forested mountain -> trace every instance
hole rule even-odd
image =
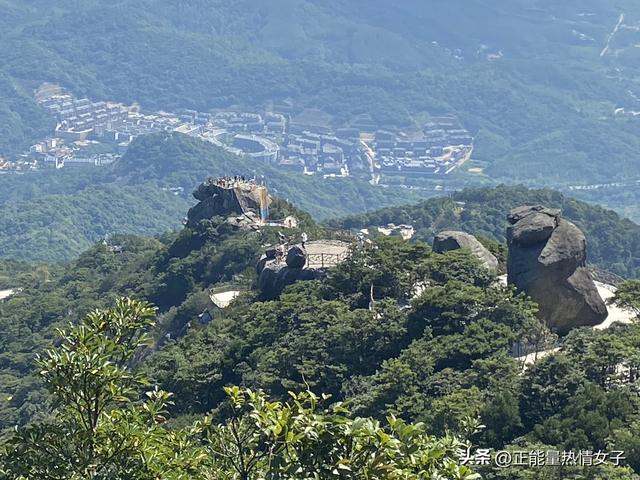
[[[20,380],[29,372],[34,353],[44,348],[55,333],[53,329],[85,315],[96,308],[108,308],[120,296],[126,295],[154,302],[159,308],[163,318],[159,324],[159,332],[183,334],[186,325],[211,304],[206,289],[228,283],[249,287],[254,279],[255,265],[262,253],[262,243],[276,243],[277,229],[266,229],[261,236],[251,232],[239,232],[219,219],[214,219],[200,231],[185,229],[155,239],[124,235],[113,235],[106,244],[99,242],[67,265],[31,265],[14,261],[0,260],[0,289],[20,289],[20,293],[0,303],[0,321],[4,332],[1,348],[3,379],[1,385],[3,397],[11,400],[0,405],[0,422],[5,427],[15,421],[23,422],[42,407],[42,391],[34,387],[32,377]],[[279,218],[293,212],[300,219],[300,227],[312,234],[322,231],[309,216],[278,200],[272,207],[273,214]],[[118,246],[118,253],[113,251],[113,246]]]
[[[588,183],[640,178],[638,165],[637,102],[636,22],[640,21],[639,6],[627,1],[554,2],[542,1],[407,1],[395,6],[383,1],[301,0],[165,1],[3,1],[0,7],[0,156],[12,156],[52,131],[53,122],[35,103],[32,92],[43,82],[57,82],[78,96],[140,103],[143,108],[168,110],[195,108],[205,111],[219,107],[270,108],[289,99],[293,116],[308,107],[325,110],[337,125],[349,124],[360,114],[370,114],[378,126],[421,123],[427,114],[455,114],[476,137],[474,158],[487,163],[482,181],[517,180],[530,185]],[[180,224],[178,210],[187,208],[190,191],[203,176],[223,172],[214,165],[242,165],[244,169],[268,174],[274,188],[320,219],[414,201],[419,191],[379,190],[356,180],[328,182],[305,179],[235,160],[209,147],[189,145],[186,139],[165,147],[154,136],[135,145],[116,173],[83,173],[49,172],[39,176],[0,176],[0,221],[13,223],[12,234],[0,239],[0,256],[54,261],[73,257],[103,235],[113,232],[155,234]],[[637,216],[638,188],[627,188],[585,197]],[[155,226],[136,220],[149,215],[137,197],[145,196],[169,208],[157,208]],[[153,191],[153,185],[170,186],[184,186],[186,201]],[[132,213],[126,216],[117,201],[108,215],[101,208],[112,194],[125,200]],[[174,173],[157,169],[151,156],[172,158]],[[140,185],[145,178],[154,184],[121,192],[121,175],[125,185]],[[199,161],[192,165],[190,156],[215,157],[216,161]],[[83,202],[67,203],[66,194],[79,194]],[[623,12],[623,19],[615,35],[609,36]],[[51,221],[64,212],[65,222]],[[481,181],[467,175],[463,181]],[[615,116],[615,108],[627,109]],[[37,197],[36,204],[23,203]]]
[[[346,425],[358,415],[380,420],[390,414],[432,436],[421,439],[421,447],[430,451],[444,435],[471,443],[476,447],[514,450],[625,450],[628,465],[639,470],[637,443],[639,401],[636,374],[640,332],[637,324],[615,326],[605,331],[578,328],[561,341],[559,351],[539,360],[523,373],[521,360],[509,356],[513,341],[527,339],[543,350],[555,346],[556,338],[535,317],[536,305],[525,297],[498,286],[476,258],[465,250],[436,254],[423,242],[410,243],[396,237],[380,237],[368,246],[354,246],[349,258],[320,280],[293,284],[276,301],[258,302],[254,265],[266,247],[277,242],[278,228],[263,228],[260,232],[238,230],[218,216],[155,240],[115,235],[108,245],[98,244],[66,266],[29,271],[23,264],[4,262],[1,271],[14,277],[21,291],[0,303],[1,394],[0,417],[3,426],[36,421],[23,435],[17,433],[0,456],[5,478],[16,478],[26,467],[39,472],[71,468],[66,458],[76,457],[78,463],[106,462],[112,476],[92,478],[158,478],[151,476],[116,476],[142,460],[146,468],[156,469],[168,451],[184,451],[164,468],[188,469],[195,479],[209,468],[226,468],[225,447],[215,443],[205,456],[199,449],[215,439],[231,442],[235,418],[225,398],[256,422],[253,427],[269,431],[257,437],[266,442],[280,431],[269,427],[282,406],[223,386],[238,385],[256,392],[263,388],[272,400],[286,400],[289,391],[331,394],[331,402],[348,400],[349,410],[337,410],[313,421],[314,403],[302,394],[289,408],[299,408],[300,422],[287,426],[294,432],[323,430],[338,435],[325,421]],[[592,480],[637,479],[633,470],[608,464],[597,466],[566,465],[532,470],[518,465],[499,471],[480,465],[476,467],[485,479],[518,478],[533,471],[540,480],[575,478]],[[82,426],[71,398],[86,395],[74,371],[81,371],[91,379],[109,378],[101,400],[121,413],[97,413],[97,430]],[[300,229],[287,232],[296,241],[304,230],[316,239],[328,234],[309,217],[284,201],[276,201],[271,211],[276,219],[293,213],[301,220]],[[116,308],[87,317],[81,327],[56,341],[57,349],[33,367],[34,356],[55,341],[54,328],[79,321],[95,308]],[[212,305],[208,290],[227,287],[245,292],[229,307],[220,311]],[[89,432],[98,443],[89,451],[77,435],[62,448],[59,432]],[[113,449],[109,435],[129,441],[134,452],[148,448],[154,455],[133,455]],[[150,393],[144,403],[134,401],[150,383],[174,393],[169,405],[163,393]],[[141,353],[135,340],[143,327],[150,328],[153,346]],[[632,295],[618,300],[639,310],[636,281],[621,290]],[[183,428],[210,411],[213,434],[200,437],[209,424]],[[125,295],[157,304],[157,316],[145,306],[116,300]],[[63,399],[49,415],[48,394],[35,373],[39,372],[54,397]],[[122,376],[100,360],[124,357]],[[415,435],[406,427],[395,431],[408,446]],[[61,449],[61,455],[51,456],[43,446]],[[214,318],[208,323],[199,317],[206,309]],[[490,192],[475,192],[476,197],[491,201]],[[229,438],[214,425],[227,425]],[[417,296],[415,285],[430,286]],[[344,440],[326,440],[337,448]],[[354,420],[353,428],[357,430],[364,420]],[[439,455],[455,455],[447,447]],[[445,468],[439,463],[428,463],[433,468]],[[616,369],[623,362],[630,370]]]
[[[377,186],[362,178],[326,178],[295,174],[175,132],[137,137],[117,163],[102,168],[49,170],[0,175],[0,480],[326,480],[330,479],[411,480],[640,480],[640,279],[640,226],[610,211],[542,187],[552,186],[636,215],[639,201],[640,2],[625,0],[0,0],[0,158],[16,159],[31,144],[51,134],[56,122],[35,103],[34,92],[44,81],[60,85],[75,96],[139,104],[143,111],[284,110],[291,118],[319,111],[333,127],[369,122],[377,128],[420,127],[433,116],[454,115],[474,137],[473,172],[468,164],[442,179],[384,177]],[[630,322],[553,332],[540,319],[535,301],[503,283],[467,249],[436,253],[429,247],[436,232],[454,228],[475,235],[497,258],[504,272],[506,215],[511,208],[526,204],[560,208],[587,236],[589,265],[621,277],[611,304],[625,310]],[[269,210],[273,219],[296,216],[299,226],[287,229],[256,223],[247,229],[216,215],[185,223],[193,191],[205,177],[245,175],[265,182],[275,199]],[[274,255],[274,282],[296,270],[275,246],[331,237],[350,244],[345,257],[265,299],[257,267]],[[500,469],[469,456],[488,450],[508,452],[512,464]],[[376,234],[389,223],[413,225],[413,239]],[[542,465],[536,452],[557,453],[559,465]],[[461,185],[493,185],[497,188],[472,188],[431,199]],[[236,296],[223,306],[215,294]],[[291,264],[307,254],[295,248]],[[608,461],[598,464],[593,457],[605,452]],[[573,259],[583,271],[581,248]]]
[[[6,204],[0,207],[0,255],[15,259],[33,261],[61,261],[77,256],[98,240],[114,233],[132,233],[153,235],[179,227],[188,202],[184,199],[163,191],[153,184],[142,184],[134,186],[122,186],[108,184],[87,188],[72,194],[48,195],[30,200]]]
[[[629,113],[637,108],[637,23],[640,19],[640,8],[635,2],[599,0],[558,2],[497,0],[407,1],[395,5],[384,1],[304,0],[163,1],[159,0],[105,2],[61,0],[54,2],[4,0],[0,5],[1,20],[6,23],[0,45],[3,133],[0,137],[0,154],[10,152],[45,131],[49,122],[34,105],[30,92],[43,81],[57,82],[79,95],[133,102],[155,109],[197,108],[202,110],[231,105],[255,107],[290,98],[298,111],[307,106],[323,109],[334,117],[335,123],[347,123],[360,113],[370,113],[378,124],[404,124],[421,119],[425,113],[455,113],[476,136],[476,158],[490,162],[487,172],[493,177],[544,182],[593,181],[638,177],[636,119]],[[629,115],[614,115],[615,108],[625,108]],[[614,35],[610,35],[623,13],[622,23]]]

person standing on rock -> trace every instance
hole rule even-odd
[[[306,233],[307,232],[302,232],[301,237],[301,241],[302,247],[304,250],[307,240],[308,242],[308,237]]]

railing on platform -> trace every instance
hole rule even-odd
[[[307,266],[317,268],[326,268],[336,266],[342,262],[347,259],[348,251],[343,253],[325,253],[307,254]]]

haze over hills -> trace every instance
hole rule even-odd
[[[30,98],[32,89],[46,81],[59,83],[78,95],[139,103],[153,109],[196,108],[203,110],[236,104],[253,107],[290,98],[298,110],[309,106],[330,112],[336,122],[348,122],[357,114],[369,112],[380,125],[407,123],[428,113],[455,113],[477,137],[476,159],[489,162],[484,172],[494,178],[533,181],[540,183],[591,182],[640,176],[635,157],[638,147],[636,119],[630,114],[638,105],[636,90],[637,56],[635,23],[640,21],[640,7],[632,2],[570,1],[560,5],[546,1],[410,1],[395,5],[382,2],[279,0],[266,3],[247,0],[216,2],[200,1],[88,2],[60,1],[53,5],[41,1],[17,2],[6,0],[0,6],[5,20],[12,26],[3,31],[0,52],[3,89],[13,97],[11,107],[4,100],[6,133],[0,137],[0,149],[6,153],[25,146],[47,123]],[[622,13],[624,18],[615,35],[611,35]]]

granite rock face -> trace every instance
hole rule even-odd
[[[261,257],[256,265],[256,271],[258,275],[262,272],[267,265],[268,264],[275,261],[277,254],[276,249],[268,249]]]
[[[466,248],[470,250],[474,255],[478,257],[486,268],[492,273],[497,273],[499,265],[499,263],[495,256],[472,235],[464,232],[456,231],[444,231],[436,235],[433,242],[433,251],[439,253]]]
[[[187,218],[187,227],[194,228],[202,220],[220,216],[227,217],[231,215],[241,215],[249,212],[260,213],[260,198],[257,185],[246,182],[223,186],[215,179],[209,179],[201,184],[192,194],[200,202],[189,210]]]
[[[282,264],[268,264],[261,272],[258,279],[258,288],[260,292],[260,299],[265,301],[272,300],[279,298],[284,288],[297,282],[302,281],[314,280],[322,278],[323,273],[314,269],[295,269]]]
[[[509,250],[508,263],[508,282],[529,295],[539,304],[539,318],[547,323],[554,331],[563,334],[574,328],[582,326],[594,326],[604,321],[608,314],[606,306],[599,294],[586,265],[586,240],[584,234],[572,223],[562,218],[560,210],[537,206],[526,206],[513,209],[507,218],[510,224],[507,230],[507,238]]]

